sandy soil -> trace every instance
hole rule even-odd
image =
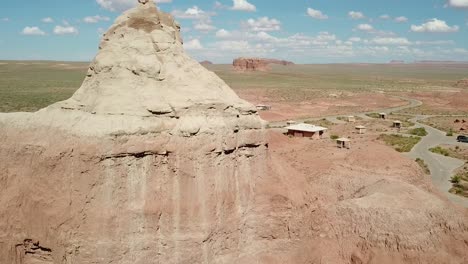
[[[468,90],[454,89],[453,90],[439,91],[425,92],[405,93],[404,96],[422,101],[423,105],[420,107],[412,109],[409,109],[403,112],[410,113],[430,115],[453,114],[468,114]]]
[[[267,121],[283,121],[291,119],[326,116],[371,111],[385,108],[402,106],[408,103],[403,100],[376,93],[365,93],[336,97],[318,98],[311,100],[299,102],[289,101],[274,97],[261,90],[240,90],[236,91],[240,97],[254,104],[264,104],[272,106],[271,111],[264,111],[260,112],[260,116]]]
[[[454,133],[461,134],[468,134],[468,114],[467,116],[457,117],[432,117],[425,120],[423,120],[423,123],[438,129],[442,131],[448,132],[451,131]]]

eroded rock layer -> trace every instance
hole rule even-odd
[[[293,65],[294,63],[289,61],[273,59],[257,58],[238,58],[233,61],[233,63],[234,69],[238,71],[266,71],[269,69],[268,65],[272,64],[276,64],[286,66]]]

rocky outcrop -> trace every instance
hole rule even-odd
[[[211,263],[222,262],[224,258],[235,259],[252,233],[247,229],[253,197],[254,179],[265,174],[267,150],[262,121],[257,115],[255,107],[239,98],[222,80],[185,54],[178,25],[170,15],[158,11],[152,1],[141,1],[137,7],[124,13],[104,35],[99,47],[99,52],[90,66],[81,88],[68,100],[54,104],[35,113],[0,114],[0,263],[28,263],[30,256],[44,256],[45,260],[54,263]]]
[[[455,87],[460,88],[468,88],[468,79],[464,79],[457,81],[457,83],[455,85]]]
[[[265,71],[269,70],[268,65],[272,64],[276,64],[286,66],[292,65],[295,63],[289,61],[272,59],[256,58],[238,58],[233,61],[233,65],[235,69],[235,70],[242,71]]]
[[[139,0],[139,5],[120,16],[104,36],[97,56],[91,64],[81,88],[68,100],[54,104],[35,113],[0,114],[0,263],[31,264],[70,264],[231,263],[465,263],[468,246],[466,214],[431,192],[409,162],[393,171],[389,169],[388,160],[404,159],[398,155],[378,159],[381,163],[369,162],[369,155],[382,154],[384,150],[355,150],[342,162],[333,162],[343,151],[326,160],[336,165],[298,170],[297,166],[312,165],[328,156],[324,155],[301,161],[301,149],[280,157],[270,150],[263,123],[252,105],[242,100],[220,79],[184,53],[179,27],[172,17],[157,10],[152,1]]]
[[[214,64],[210,61],[204,60],[206,61],[201,61],[200,64],[203,65],[212,65]]]

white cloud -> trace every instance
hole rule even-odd
[[[175,10],[171,13],[177,18],[182,19],[205,19],[210,17],[216,14],[211,13],[208,13],[201,9],[197,6],[194,6],[184,11],[179,10]]]
[[[199,21],[194,25],[194,29],[205,33],[211,31],[215,30],[216,28],[215,26],[210,23],[212,22]]]
[[[396,17],[394,20],[399,23],[401,23],[408,22],[408,18],[407,18],[403,16],[398,16],[400,17]]]
[[[137,2],[138,1],[132,0],[96,0],[97,3],[103,8],[110,11],[116,12],[120,12],[136,6]],[[155,0],[156,3],[170,3],[173,1],[171,0]]]
[[[357,30],[362,31],[369,32],[374,31],[374,29],[372,25],[368,24],[359,24],[356,28]]]
[[[243,40],[239,41],[220,41],[215,43],[216,47],[223,51],[229,51],[244,52],[250,50],[251,48],[250,43],[249,45],[248,41]]]
[[[87,23],[97,23],[101,21],[109,21],[110,19],[109,17],[96,15],[97,16],[88,16],[83,19],[84,22]]]
[[[76,28],[72,26],[64,26],[56,25],[53,31],[54,34],[59,35],[76,35],[79,33],[77,28]]]
[[[468,0],[448,0],[448,5],[452,7],[459,8],[468,8]]]
[[[243,23],[249,30],[254,31],[277,31],[281,30],[281,22],[275,19],[271,19],[267,17],[261,17],[256,20],[254,19],[249,19],[245,22]]]
[[[361,38],[357,37],[352,37],[348,39],[348,41],[353,42],[360,42],[363,40]]]
[[[31,27],[27,26],[22,30],[21,34],[26,35],[30,35],[43,36],[47,34],[38,27],[34,26]]]
[[[233,0],[233,5],[231,9],[233,10],[240,11],[255,12],[256,10],[256,6],[250,3],[246,0]]]
[[[307,10],[307,14],[311,17],[317,19],[328,19],[328,16],[324,14],[319,10],[311,9],[313,8],[308,8]]]
[[[449,26],[445,21],[434,18],[423,24],[418,26],[416,25],[412,25],[411,27],[411,31],[415,32],[424,33],[422,32],[435,33],[445,33],[458,32],[459,30],[459,26]]]
[[[348,14],[348,15],[351,19],[355,19],[356,20],[365,18],[364,14],[362,12],[354,11],[350,11]]]
[[[378,18],[382,19],[387,20],[391,19],[390,15],[386,14],[382,15]]]
[[[54,19],[50,17],[46,17],[40,20],[44,23],[53,23],[54,21]]]
[[[187,50],[202,50],[203,48],[202,44],[200,43],[199,39],[193,39],[184,43],[184,48]]]
[[[11,20],[9,18],[5,17],[6,18],[2,18],[1,21],[5,22],[9,22]]]
[[[224,29],[221,29],[216,32],[216,37],[221,38],[226,38],[231,36],[232,34],[228,31]]]
[[[377,37],[373,39],[370,41],[374,44],[381,45],[401,45],[399,46],[411,45],[411,43],[408,39],[400,37],[395,38],[387,37]]]

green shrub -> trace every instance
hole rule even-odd
[[[450,156],[450,154],[449,150],[443,148],[439,146],[429,149],[431,152],[445,156]]]
[[[414,136],[406,137],[401,135],[393,134],[391,135],[384,134],[380,135],[378,139],[383,141],[388,145],[392,146],[393,147],[399,152],[410,152],[415,145],[420,142],[421,138],[422,137]]]
[[[453,136],[453,130],[451,129],[450,128],[449,132],[447,132],[446,136],[451,137]]]
[[[459,184],[461,180],[461,176],[457,175],[453,176],[451,179],[451,183],[455,184]]]
[[[427,164],[426,165],[425,161],[419,158],[418,157],[415,161],[417,162],[426,174],[430,174],[431,173],[429,168]]]
[[[336,140],[340,137],[337,135],[332,135],[329,137],[333,140]]]
[[[376,113],[368,113],[366,114],[368,117],[375,118],[380,118],[380,114]]]
[[[422,137],[427,136],[428,134],[425,128],[414,128],[416,129],[412,129],[408,131],[409,134]]]

